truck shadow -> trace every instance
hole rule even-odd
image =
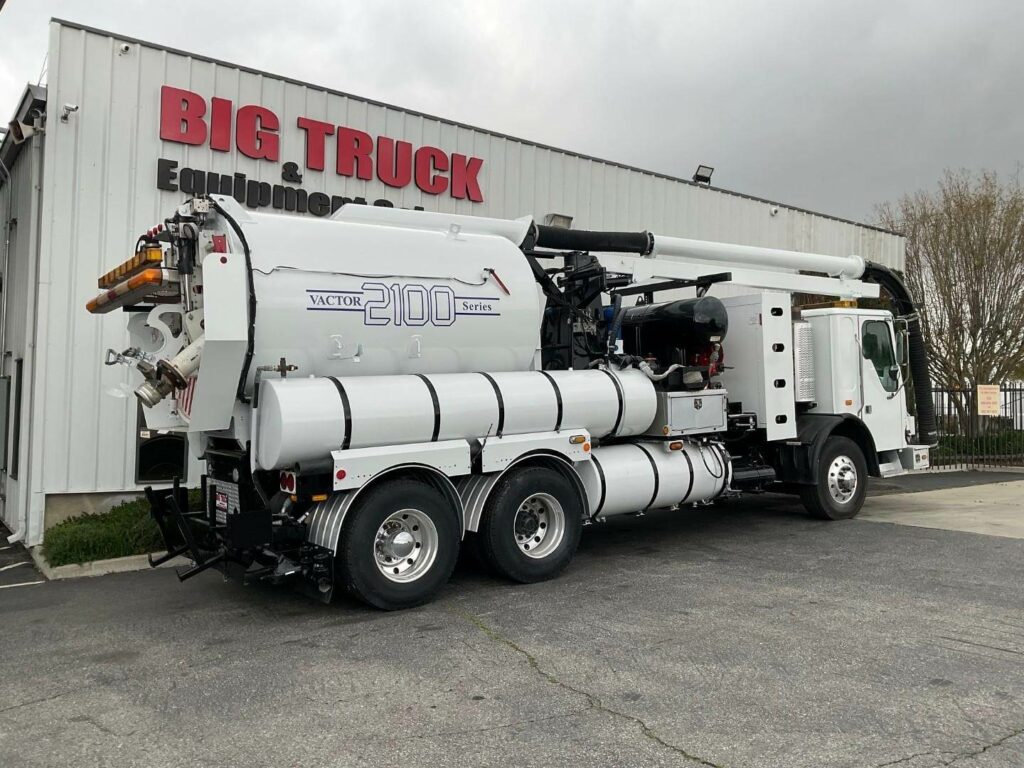
[[[751,536],[763,543],[802,536],[826,526],[844,523],[826,523],[808,517],[798,499],[792,496],[767,493],[735,500],[719,500],[713,505],[654,510],[641,515],[623,515],[585,526],[576,558],[561,579],[606,568],[606,564],[627,562],[632,567],[641,567],[644,560],[654,562],[669,558],[675,562],[713,562],[727,559],[749,550]],[[336,613],[333,623],[352,625],[378,621],[394,615],[369,608],[341,590],[328,605],[295,591],[257,583],[244,588],[237,584],[237,596],[245,592],[248,608],[279,619],[291,619]],[[439,596],[440,600],[461,596],[509,590],[510,582],[492,575],[473,558],[465,546],[450,582]],[[548,588],[542,583],[525,587],[542,590]]]

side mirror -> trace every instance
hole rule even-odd
[[[896,357],[899,365],[904,366],[909,365],[909,335],[906,328],[898,328],[896,331]]]
[[[899,381],[899,376],[900,370],[899,366],[891,366],[888,371],[889,378],[894,382]]]

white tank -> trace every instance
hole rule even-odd
[[[719,445],[685,441],[681,450],[665,451],[661,445],[652,442],[612,445],[594,449],[591,461],[578,463],[575,467],[585,486],[591,517],[603,517],[708,500],[721,495],[729,483],[730,464],[724,450]]]
[[[260,384],[258,425],[255,444],[257,465],[264,469],[277,469],[328,456],[332,450],[585,428],[596,437],[637,435],[647,430],[655,417],[656,397],[653,384],[641,371],[633,370],[538,371],[328,378],[305,378],[269,379]]]
[[[240,226],[249,247],[256,304],[253,357],[247,383],[251,387],[257,366],[277,363],[283,357],[302,376],[363,376],[392,374],[530,370],[537,350],[543,307],[542,294],[518,245],[525,236],[530,220],[497,222],[489,229],[487,220],[463,222],[470,217],[433,215],[420,227],[408,226],[408,213],[369,208],[330,219],[290,217],[246,211],[229,198],[216,198]],[[223,217],[215,217],[208,233],[226,234],[233,254],[242,246]],[[216,321],[207,305],[206,335]],[[205,255],[219,268],[217,252]]]

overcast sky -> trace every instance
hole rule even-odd
[[[152,2],[121,0],[8,0],[0,14],[0,115],[8,119],[26,82],[39,80],[47,45],[47,20],[53,16],[234,62],[524,138],[673,175],[689,177],[699,162],[715,166],[714,185],[851,218],[872,219],[874,204],[935,183],[944,167],[988,168],[1013,175],[1024,159],[1024,3],[1019,0],[771,0],[691,0],[490,2],[486,0],[326,2],[247,0]]]

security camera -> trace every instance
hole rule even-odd
[[[776,216],[779,212],[779,206],[775,205],[771,205],[769,211],[771,216]]]
[[[127,43],[122,43],[119,47],[120,54],[128,54],[131,50],[131,46]]]
[[[63,105],[61,117],[60,118],[61,122],[67,123],[70,115],[78,111],[80,106],[68,103]]]

